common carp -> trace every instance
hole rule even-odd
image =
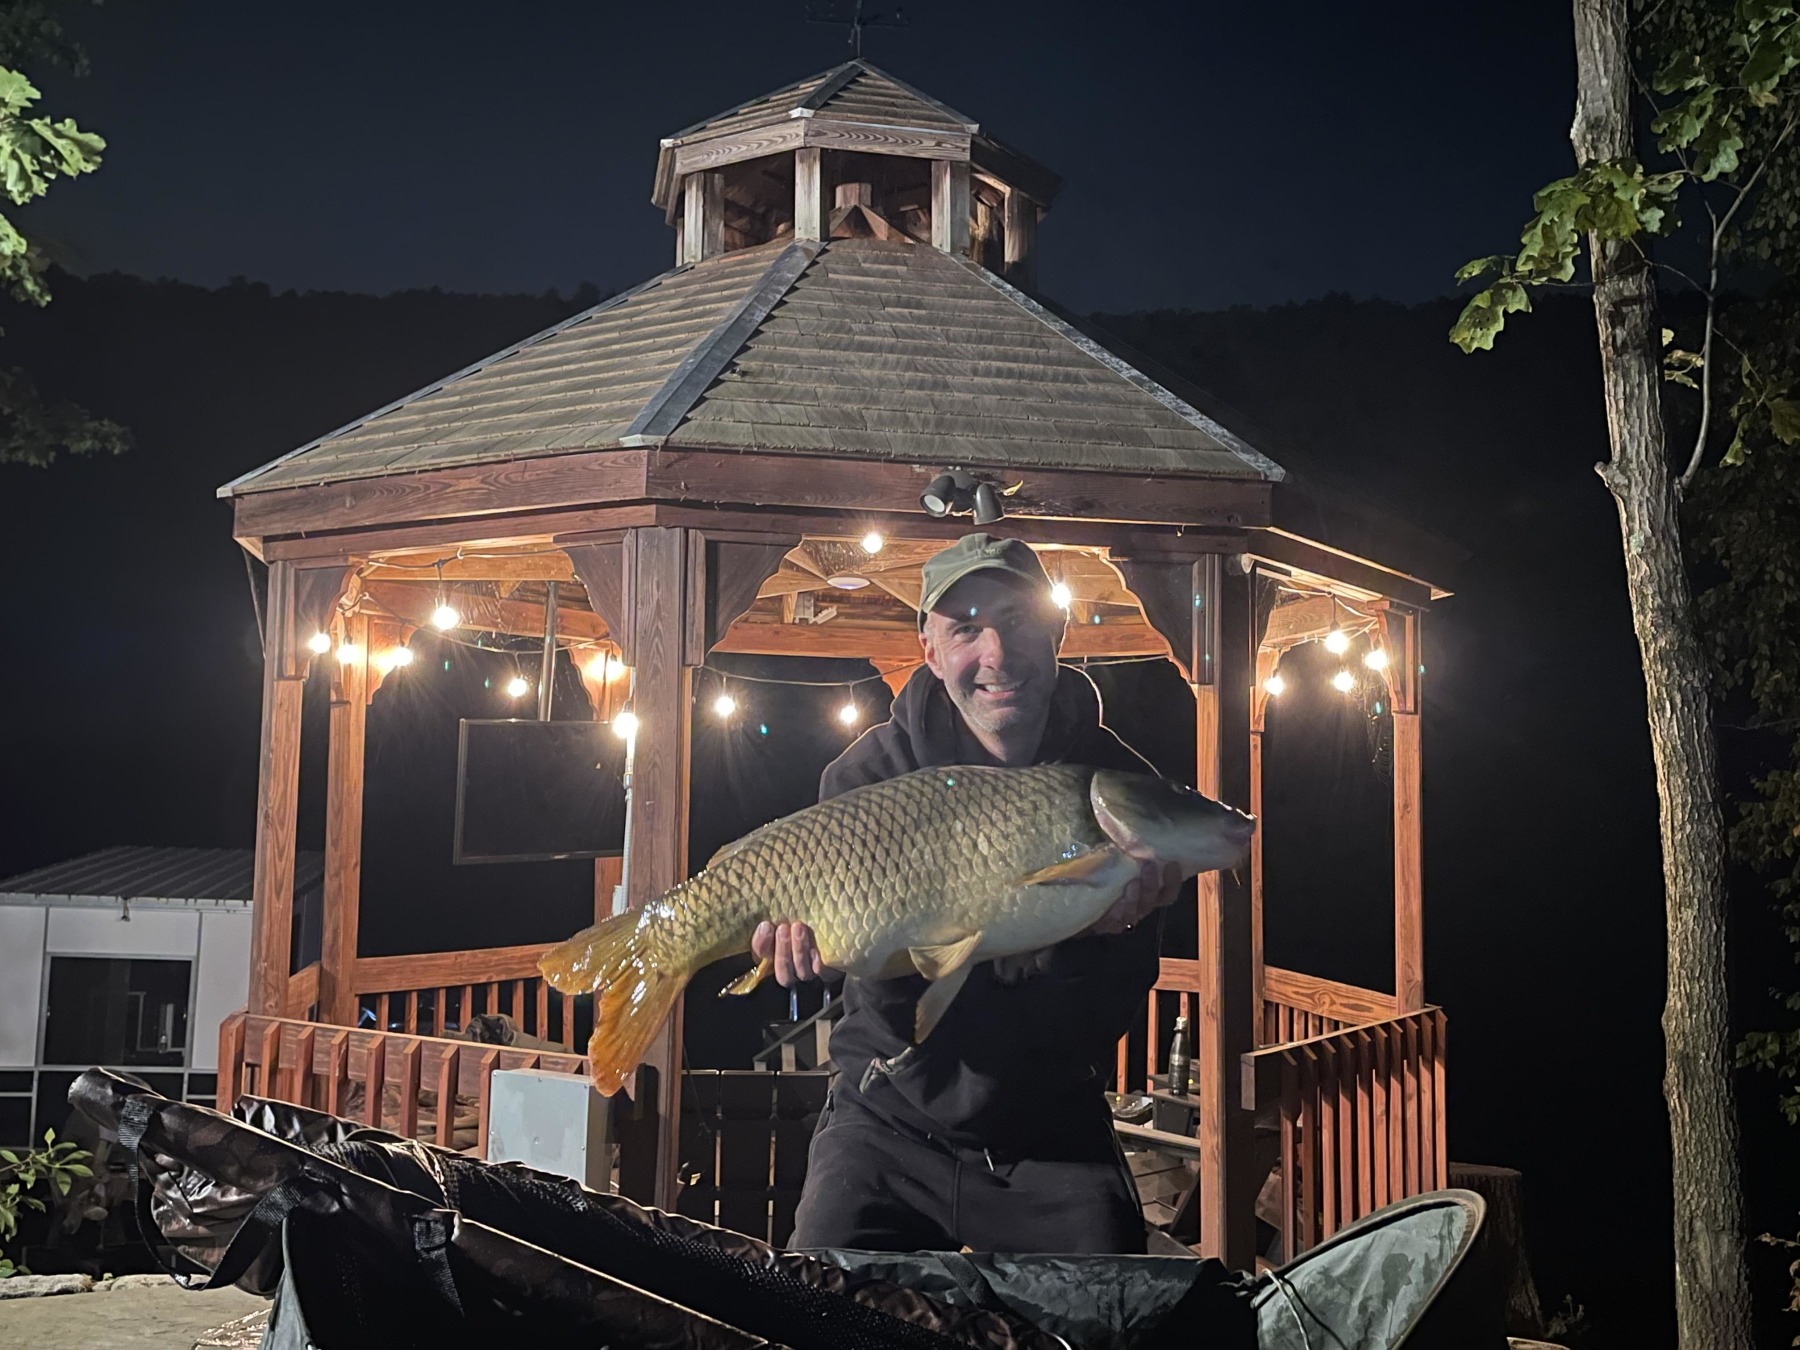
[[[608,1096],[625,1083],[691,976],[713,961],[748,951],[760,921],[809,924],[824,963],[854,976],[890,978],[917,972],[932,982],[917,1007],[914,1042],[925,1040],[977,962],[1042,949],[1081,933],[1110,909],[1146,859],[1178,864],[1185,876],[1237,865],[1246,854],[1255,823],[1251,817],[1165,779],[1074,765],[1049,765],[1022,769],[964,766],[928,769],[858,788],[764,826],[720,850],[702,871],[635,911],[609,918],[547,951],[538,964],[549,984],[566,994],[596,991],[595,1028],[587,1048],[594,1085]],[[771,972],[766,960],[721,992],[746,994]]]

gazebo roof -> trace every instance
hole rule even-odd
[[[1016,469],[1072,469],[1278,481],[1284,470],[1232,433],[987,270],[964,258],[907,242],[858,238],[757,246],[675,269],[267,464],[220,489],[220,496],[629,446],[704,447]]]
[[[664,140],[665,145],[762,126],[792,117],[823,113],[835,118],[885,124],[927,125],[971,133],[979,131],[979,123],[863,60],[855,59],[803,79],[680,130]]]

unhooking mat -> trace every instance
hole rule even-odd
[[[721,1350],[778,1345],[800,1350],[1149,1350],[1177,1346],[1210,1350],[1384,1350],[1404,1344],[1411,1350],[1502,1350],[1498,1303],[1466,1264],[1483,1212],[1479,1196],[1448,1191],[1387,1207],[1278,1271],[1249,1280],[1213,1262],[1178,1258],[792,1252],[514,1164],[490,1164],[289,1104],[242,1098],[232,1116],[164,1099],[137,1082],[93,1069],[71,1087],[70,1101],[118,1138],[133,1158],[140,1230],[164,1267],[198,1288],[231,1283],[275,1298],[265,1349],[433,1346],[477,1336],[558,1336],[593,1345]]]

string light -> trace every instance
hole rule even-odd
[[[1380,671],[1385,669],[1388,664],[1388,659],[1385,649],[1377,647],[1371,649],[1363,658],[1364,665],[1371,670]]]
[[[1348,651],[1350,644],[1350,638],[1342,629],[1333,628],[1323,641],[1327,650],[1334,655],[1343,655]]]
[[[860,711],[855,701],[845,702],[839,710],[837,715],[840,722],[847,726],[855,726],[860,718]]]
[[[1355,687],[1355,679],[1349,670],[1339,670],[1332,678],[1331,683],[1333,688],[1342,693],[1351,693]]]
[[[864,552],[870,555],[879,554],[885,543],[883,536],[878,532],[870,531],[860,540],[860,545]]]
[[[620,739],[629,741],[635,737],[639,728],[639,721],[633,712],[626,710],[617,714],[613,720],[612,725],[614,732]]]
[[[431,622],[439,631],[448,631],[458,626],[461,621],[461,616],[455,608],[446,602],[440,602],[435,608],[431,616]]]
[[[308,639],[307,645],[310,651],[316,654],[323,654],[329,651],[331,647],[331,639],[328,633],[319,630]]]
[[[1270,696],[1279,697],[1284,691],[1286,687],[1285,679],[1278,673],[1272,673],[1263,683],[1263,689]]]
[[[506,683],[505,692],[509,697],[517,699],[529,692],[530,684],[522,675],[515,675]]]
[[[345,642],[338,646],[336,654],[339,662],[346,665],[351,664],[361,659],[363,652],[361,647],[357,643]]]
[[[386,654],[387,665],[391,668],[406,667],[414,661],[414,654],[408,646],[398,646]]]
[[[1052,585],[1050,593],[1053,603],[1060,608],[1066,610],[1070,608],[1073,598],[1071,589],[1066,582],[1058,581]]]
[[[721,693],[715,700],[713,704],[713,712],[722,719],[729,719],[737,710],[737,701],[729,694]]]

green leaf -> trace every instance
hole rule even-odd
[[[1509,260],[1505,255],[1490,255],[1486,257],[1471,260],[1456,271],[1454,279],[1459,283],[1472,280],[1489,272],[1503,272]]]
[[[1529,297],[1523,285],[1514,280],[1504,280],[1478,293],[1470,299],[1450,331],[1450,340],[1468,354],[1476,350],[1491,350],[1495,338],[1504,327],[1506,314],[1516,312],[1529,312],[1531,307]]]
[[[22,73],[0,66],[0,109],[15,111],[26,106],[40,97],[40,92]]]
[[[1734,467],[1741,466],[1744,462],[1744,423],[1740,420],[1736,425],[1733,438],[1724,454],[1722,462],[1725,466]]]
[[[91,1177],[93,1173],[92,1169],[85,1164],[77,1163],[70,1163],[65,1166],[65,1170],[71,1175],[79,1177]]]
[[[1785,397],[1778,396],[1768,399],[1772,433],[1784,444],[1793,445],[1800,442],[1800,405]]]
[[[0,1148],[0,1159],[9,1164],[17,1165],[20,1160],[17,1154],[8,1149]]]

